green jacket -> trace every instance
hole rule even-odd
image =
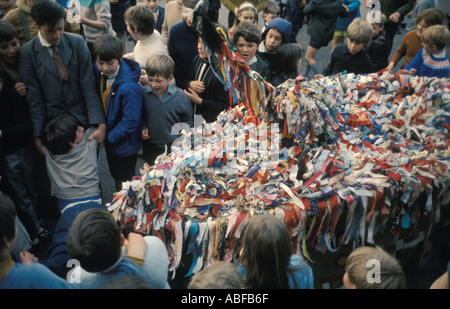
[[[391,23],[393,22],[389,20],[389,17],[392,13],[397,12],[400,14],[400,18],[399,23],[404,19],[404,16],[408,14],[413,9],[415,4],[415,0],[379,0],[381,12],[385,15],[387,19],[387,23]]]

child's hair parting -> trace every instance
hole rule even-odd
[[[16,39],[20,40],[20,38],[15,27],[8,21],[3,19],[0,19],[0,42],[8,42],[14,39]]]
[[[71,143],[75,142],[77,130],[80,124],[78,120],[72,115],[68,114],[62,114],[54,119],[48,122],[48,123],[43,130],[41,138],[43,144],[48,150],[48,151],[54,155],[59,155],[68,153],[72,148]]]
[[[96,39],[93,45],[92,52],[94,59],[104,61],[110,61],[116,59],[120,61],[122,59],[123,51],[123,45],[121,41],[116,37],[109,34],[103,34]]]
[[[123,16],[126,22],[134,32],[135,31],[139,32],[145,35],[149,35],[153,34],[155,25],[155,21],[154,14],[148,6],[143,3],[139,3],[134,6],[129,7]]]
[[[347,29],[347,36],[351,41],[356,43],[359,44],[367,44],[371,39],[373,34],[373,30],[369,22],[365,21],[364,21],[360,18],[355,18],[350,24]]]
[[[450,32],[448,28],[446,26],[442,25],[434,25],[424,30],[423,34],[422,32],[421,38],[422,42],[431,46],[435,45],[439,51],[443,50],[447,47],[446,46],[450,39]]]
[[[255,24],[247,22],[246,22],[239,24],[236,29],[233,36],[234,44],[235,42],[236,44],[240,37],[243,37],[245,41],[255,43],[259,45],[261,41],[261,36],[260,32]]]
[[[105,270],[111,267],[120,259],[122,251],[121,248],[121,234],[116,221],[110,213],[105,209],[93,208],[81,212],[76,218],[70,228],[67,240],[67,244],[68,252],[71,256],[79,261],[82,268],[90,272],[97,272]]]
[[[146,67],[146,72],[148,76],[161,76],[167,79],[173,74],[175,68],[175,64],[172,58],[169,56],[165,54],[158,54],[160,55],[155,55],[151,57],[147,60]]]
[[[414,22],[415,27],[416,26],[421,22],[427,27],[430,27],[434,25],[444,25],[446,18],[445,13],[440,10],[436,8],[429,8],[431,9],[426,9],[419,13],[416,18]]]

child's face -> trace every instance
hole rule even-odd
[[[118,59],[114,59],[107,61],[100,60],[98,56],[97,57],[96,64],[100,72],[109,77],[113,75],[117,70],[119,66],[119,62],[120,63]]]
[[[253,58],[256,52],[258,47],[257,43],[253,42],[249,42],[245,40],[241,35],[236,42],[236,47],[238,52],[242,58],[246,63]]]
[[[0,45],[0,59],[9,64],[14,64],[16,63],[18,59],[17,55],[20,47],[20,43],[18,39],[17,38],[13,38],[12,40],[5,42],[1,42]]]
[[[207,51],[205,51],[205,47],[202,39],[200,38],[199,38],[197,47],[199,55],[200,58],[205,59],[209,56],[208,55]]]
[[[15,8],[15,4],[16,0],[0,0],[0,8],[5,14],[11,10],[11,9]]]
[[[267,26],[268,25],[269,25],[272,20],[281,16],[279,14],[269,13],[265,13],[263,16]]]
[[[160,97],[165,93],[167,89],[169,84],[172,80],[173,78],[173,74],[168,78],[166,78],[160,75],[148,76],[149,84],[151,87],[154,93]]]
[[[246,10],[239,13],[238,18],[239,22],[241,23],[245,22],[254,23],[255,21],[255,14],[254,12],[250,10]]]
[[[417,35],[420,37],[422,34],[428,27],[423,21],[421,21],[417,23],[416,28]]]
[[[371,25],[373,32],[372,38],[376,37],[383,29],[384,27],[382,24],[380,27],[380,25],[376,23],[372,23]]]
[[[276,29],[273,28],[269,29],[266,35],[265,42],[266,49],[270,52],[274,52],[281,46],[282,42],[282,36],[280,32]]]
[[[351,54],[356,54],[362,50],[364,48],[365,44],[361,43],[358,43],[354,42],[347,38],[347,47]]]
[[[151,10],[151,11],[155,13],[157,9],[160,2],[160,0],[143,0],[143,3],[147,5]]]
[[[80,126],[78,126],[76,134],[76,138],[75,139],[74,144],[78,144],[84,139],[85,131],[84,133],[84,128]]]

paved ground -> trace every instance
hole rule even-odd
[[[448,244],[450,234],[449,229],[443,229],[436,237],[437,246],[429,254],[428,262],[423,269],[417,270],[412,270],[408,272],[408,288],[428,288],[433,281],[442,273],[445,271],[445,265],[450,258]],[[101,150],[99,160],[104,203],[111,201],[114,193],[114,183],[109,173],[106,161],[104,150]],[[330,43],[328,47],[320,49],[316,56],[316,60],[321,67],[325,67],[328,63],[331,51]],[[305,49],[310,38],[306,33],[306,25],[300,31],[298,35],[298,41]],[[395,36],[392,54],[400,43],[406,31],[401,28],[401,33]],[[220,14],[219,22],[225,26],[227,23],[228,11],[222,7]],[[440,0],[440,7],[445,13],[450,12],[450,1],[444,0]],[[139,175],[139,168],[143,166],[143,161],[139,158],[136,170],[136,175]],[[364,5],[361,8],[363,16],[367,13]],[[304,60],[301,69],[301,73],[305,71]],[[360,1],[364,4],[364,0]],[[261,15],[260,21],[263,19]]]

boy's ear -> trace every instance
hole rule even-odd
[[[171,74],[168,79],[169,83],[172,82],[174,76],[172,75],[174,74]]]

